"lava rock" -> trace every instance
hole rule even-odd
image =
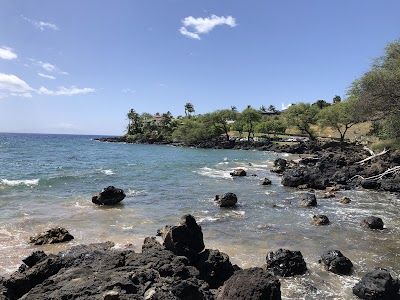
[[[37,263],[47,257],[47,255],[42,251],[36,251],[29,255],[29,256],[22,260],[28,267],[32,267]]]
[[[263,178],[261,181],[261,185],[271,185],[272,184],[271,180],[267,178]]]
[[[356,284],[353,288],[353,293],[357,296],[362,299],[373,300],[396,300],[400,299],[399,290],[400,284],[398,278],[397,280],[393,279],[389,272],[386,269],[378,268],[369,272],[362,277],[361,281]]]
[[[109,186],[105,188],[99,193],[99,194],[92,197],[92,201],[94,204],[101,205],[114,205],[122,201],[126,196],[123,190],[121,189],[116,188],[113,186]]]
[[[220,290],[216,299],[219,300],[281,300],[280,282],[274,275],[260,268],[252,268],[248,269],[240,270],[228,279]]]
[[[292,251],[285,249],[279,249],[274,252],[269,252],[266,257],[267,265],[267,269],[271,269],[274,274],[284,277],[287,277],[304,274],[307,270],[306,264],[300,251]]]
[[[320,260],[318,262],[323,264],[326,269],[331,272],[341,275],[347,275],[351,274],[353,266],[352,262],[346,257],[338,250],[330,250],[323,253]]]
[[[327,216],[325,215],[314,215],[313,217],[313,221],[315,225],[328,225],[330,222]]]
[[[174,254],[187,257],[191,263],[194,263],[197,259],[198,254],[203,251],[205,247],[203,239],[203,235],[201,227],[196,222],[195,218],[191,215],[186,215],[181,218],[180,224],[176,226],[169,227],[166,232],[164,232],[162,236],[163,242],[164,247],[169,250],[173,252]]]
[[[366,228],[373,229],[383,230],[384,228],[384,224],[381,218],[373,216],[368,216],[368,217],[362,220],[361,225],[362,226]]]
[[[348,197],[345,196],[343,197],[339,200],[340,203],[345,204],[349,204],[351,201],[352,200]]]
[[[310,207],[317,206],[317,202],[315,194],[311,193],[306,193],[302,195],[302,200],[301,200],[297,203],[301,206]]]
[[[276,173],[281,174],[284,172],[285,172],[287,165],[288,164],[286,160],[281,158],[279,158],[274,161],[274,166],[271,171],[272,172]]]
[[[66,242],[71,240],[75,238],[64,228],[60,227],[56,227],[48,230],[37,235],[33,237],[30,237],[30,243],[36,245],[50,244]]]
[[[233,170],[230,174],[232,176],[236,176],[240,177],[245,176],[247,175],[246,171],[243,169],[237,169]]]
[[[221,207],[232,207],[236,205],[238,200],[236,194],[232,193],[226,193],[221,197],[218,195],[216,195],[214,201]]]

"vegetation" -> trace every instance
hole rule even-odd
[[[290,127],[291,126],[295,127],[303,133],[308,134],[311,140],[315,140],[316,137],[314,132],[311,128],[311,125],[316,123],[319,110],[318,106],[314,106],[308,103],[301,102],[295,105],[290,106],[285,114],[287,123]]]

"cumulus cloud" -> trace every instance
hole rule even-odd
[[[181,21],[184,26],[179,29],[180,33],[190,38],[201,40],[200,35],[207,33],[214,29],[216,26],[223,25],[227,25],[231,27],[237,26],[235,18],[231,16],[226,17],[222,16],[211,15],[210,17],[206,18],[195,18],[191,16],[187,17]],[[194,30],[189,32],[188,28],[192,28]]]
[[[62,86],[57,88],[59,89],[55,90],[49,90],[46,88],[42,86],[37,91],[39,94],[55,96],[70,96],[80,94],[85,94],[97,91],[93,88],[78,88],[73,86],[69,88],[64,87]]]
[[[42,21],[38,21],[30,19],[22,15],[21,17],[25,20],[29,22],[35,26],[36,28],[41,30],[42,31],[49,29],[54,31],[58,31],[59,29],[57,25],[52,23]]]
[[[39,72],[38,75],[38,76],[49,79],[52,79],[53,80],[57,78],[51,75],[44,74]]]
[[[0,57],[1,59],[10,60],[16,59],[18,57],[16,53],[14,52],[12,48],[7,47],[3,46],[4,47],[0,47]]]
[[[25,81],[12,74],[8,74],[0,73],[0,92],[2,92],[2,96],[3,98],[9,96],[7,95],[13,96],[28,97],[32,97],[32,96],[31,92],[35,90],[29,86]]]

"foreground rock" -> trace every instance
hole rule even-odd
[[[217,296],[217,300],[281,300],[280,283],[278,279],[270,273],[260,268],[253,268],[237,271],[224,285]]]
[[[362,226],[366,228],[373,229],[383,230],[384,228],[384,224],[381,218],[373,216],[370,216],[362,220],[361,225]]]
[[[330,222],[327,216],[325,215],[314,215],[313,218],[313,223],[316,225],[328,225]]]
[[[301,200],[297,203],[301,206],[310,207],[317,206],[317,202],[315,194],[310,193],[306,193],[302,195],[302,200]]]
[[[113,186],[109,186],[105,188],[99,193],[99,194],[92,197],[92,202],[98,205],[114,205],[122,201],[126,196],[123,190],[122,189],[118,189]]]
[[[267,178],[263,178],[261,181],[261,185],[271,185],[272,184],[271,180]]]
[[[268,253],[266,258],[267,264],[267,269],[269,269],[275,274],[283,277],[287,277],[304,274],[307,270],[306,264],[300,251],[292,251],[285,249],[279,249],[273,253],[272,251]]]
[[[400,284],[398,278],[397,280],[393,279],[389,272],[384,269],[378,268],[371,271],[362,277],[361,281],[356,284],[353,288],[353,293],[357,296],[362,299],[373,300],[400,300],[399,290]]]
[[[238,200],[236,194],[232,193],[226,193],[222,196],[216,195],[214,201],[221,207],[232,207],[236,206]]]
[[[233,170],[230,174],[232,176],[242,177],[247,175],[246,171],[243,169],[237,169]]]
[[[346,257],[338,250],[330,250],[323,253],[320,260],[318,262],[323,264],[326,270],[341,275],[347,275],[351,274],[353,266],[352,262]]]
[[[279,158],[274,161],[274,166],[271,170],[271,172],[278,173],[278,174],[282,174],[286,169],[288,162],[287,164],[287,160],[280,158]]]
[[[50,244],[66,242],[71,240],[75,238],[64,228],[60,227],[56,227],[48,230],[37,235],[33,237],[30,237],[30,243],[36,245]]]

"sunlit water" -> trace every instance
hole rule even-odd
[[[270,172],[273,160],[285,155],[258,151],[212,150],[177,148],[169,146],[104,143],[95,141],[89,136],[37,135],[27,134],[0,134],[0,274],[8,275],[19,266],[22,259],[33,251],[57,252],[73,245],[111,240],[116,243],[117,248],[132,243],[135,250],[140,251],[144,237],[155,235],[158,228],[164,225],[177,223],[182,215],[192,213],[202,227],[206,247],[220,250],[228,254],[233,262],[242,267],[263,266],[267,252],[283,248],[301,251],[310,270],[307,274],[290,279],[281,279],[283,299],[357,299],[352,295],[351,288],[365,272],[375,267],[385,267],[398,276],[400,268],[400,201],[397,195],[365,191],[340,191],[337,198],[319,199],[317,208],[306,208],[296,205],[301,194],[299,190],[283,187],[280,183],[280,177]],[[352,261],[355,267],[352,276],[339,276],[325,271],[317,262],[322,252],[329,249],[338,249]],[[53,226],[63,226],[76,238],[71,243],[46,246],[33,246],[28,243],[29,237]],[[99,207],[91,203],[91,197],[109,184],[124,189],[127,195],[120,206],[111,208]],[[238,196],[239,204],[235,209],[221,209],[213,203],[214,195],[232,191]],[[361,219],[370,215],[380,216],[388,227],[383,231],[368,231],[359,226]],[[311,221],[313,215],[319,213],[327,215],[331,221],[331,226],[314,226]],[[250,176],[232,179],[229,174],[234,168],[245,168]],[[272,186],[260,186],[260,179],[265,177],[272,179]],[[343,196],[351,197],[352,202],[346,205],[338,203],[338,199]]]

